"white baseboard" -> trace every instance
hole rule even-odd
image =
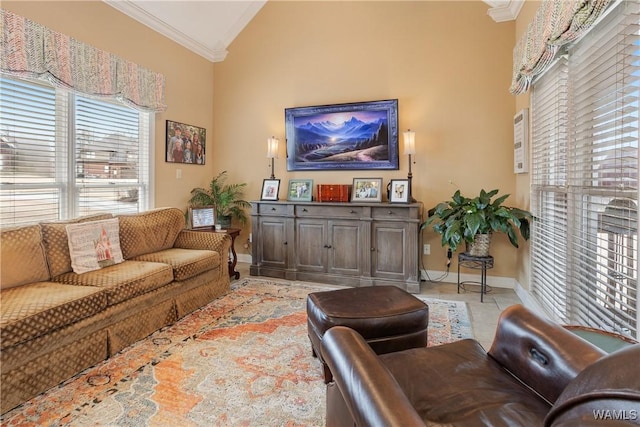
[[[542,307],[529,291],[522,286],[515,278],[503,277],[487,276],[487,285],[498,288],[502,288],[513,289],[522,302],[523,305],[535,313],[552,321],[553,319]],[[433,280],[448,283],[457,284],[457,271],[451,271],[444,277],[446,271],[421,270],[421,276],[423,280]],[[479,274],[460,273],[460,282],[469,281],[479,282],[480,278]]]
[[[429,279],[449,283],[457,284],[458,278],[457,270],[455,271],[450,271],[446,277],[442,277],[447,273],[445,271],[421,270],[421,278],[428,281]],[[514,278],[494,276],[487,276],[487,285],[492,287],[512,289],[516,289],[516,282]],[[464,273],[460,273],[460,281],[465,282],[469,281],[478,282],[480,281],[480,274]]]
[[[494,287],[501,288],[514,289],[519,297],[524,302],[531,300],[532,306],[535,302],[525,289],[513,278],[496,276],[487,276],[487,285]],[[426,270],[421,270],[421,278],[424,280],[438,280],[447,283],[457,284],[457,271],[449,271],[448,275],[441,280],[439,280],[446,272],[444,271]],[[480,281],[480,274],[464,273],[460,273],[460,281]],[[252,257],[248,254],[237,254],[238,262],[252,263]]]
[[[520,283],[516,281],[516,286],[515,291],[525,307],[537,314],[548,319],[552,319],[551,318],[538,302],[531,294],[528,290],[523,287]]]
[[[520,299],[525,307],[544,317],[549,318],[549,316],[536,300],[515,278],[495,276],[487,276],[487,285],[498,288],[513,289]],[[435,280],[447,283],[457,284],[457,271],[449,271],[445,278],[446,271],[426,270],[421,270],[421,278],[424,280]],[[480,281],[479,274],[460,273],[460,281]],[[237,254],[238,262],[242,262],[251,264],[253,257],[249,254]]]

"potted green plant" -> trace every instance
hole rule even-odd
[[[514,207],[503,206],[503,202],[508,198],[509,194],[500,196],[492,201],[491,199],[499,193],[497,189],[487,192],[483,189],[478,196],[471,198],[461,195],[459,190],[454,193],[451,200],[440,203],[428,211],[428,217],[425,222],[421,224],[421,230],[431,225],[434,231],[442,235],[442,246],[448,246],[454,252],[463,241],[469,245],[468,251],[471,256],[488,256],[491,233],[498,232],[506,233],[512,245],[518,248],[518,232],[526,241],[530,237],[530,220],[533,216],[530,212]]]
[[[222,224],[223,228],[227,228],[231,225],[231,221],[235,219],[243,225],[246,224],[247,220],[245,209],[251,206],[249,202],[243,199],[244,195],[243,193],[246,183],[234,184],[225,184],[227,177],[227,171],[225,170],[212,179],[208,188],[195,188],[191,190],[191,197],[188,202],[190,207],[214,206],[216,213],[216,222]]]

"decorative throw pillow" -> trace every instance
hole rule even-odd
[[[72,268],[74,272],[79,274],[100,269],[101,268],[123,262],[124,261],[119,240],[119,222],[117,217],[112,219],[67,225],[66,227]]]

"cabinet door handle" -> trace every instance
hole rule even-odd
[[[271,208],[272,211],[276,211],[276,208],[274,207]]]
[[[323,245],[325,246],[323,247],[328,249],[333,247],[330,245]]]
[[[283,244],[286,245],[289,243],[285,241]]]
[[[303,212],[307,212],[307,209],[305,208],[302,209]]]
[[[357,212],[355,210],[351,210],[350,213],[354,214]]]
[[[392,211],[388,211],[389,216],[390,215],[393,215],[393,212]]]
[[[372,252],[376,250],[374,249],[376,248],[372,247],[370,249]]]

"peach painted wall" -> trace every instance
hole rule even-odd
[[[513,119],[516,99],[509,93],[515,22],[495,23],[487,14],[488,5],[479,1],[369,2],[291,2],[269,1],[231,45],[225,62],[214,64],[214,122],[215,156],[224,160],[234,179],[248,181],[250,198],[259,199],[262,180],[269,177],[270,169],[266,153],[266,139],[272,134],[282,139],[275,174],[284,187],[290,178],[311,178],[316,183],[351,183],[354,177],[383,177],[385,184],[391,178],[406,178],[409,159],[401,154],[399,171],[321,171],[287,172],[285,155],[284,108],[397,98],[399,102],[399,128],[416,130],[417,152],[414,166],[414,196],[428,208],[450,197],[458,187],[466,194],[475,194],[482,188],[497,189],[513,195],[508,201],[516,205],[513,165]],[[505,277],[515,277],[517,251],[509,245],[506,236],[497,235],[492,250],[497,264],[490,274]],[[432,255],[423,257],[426,270],[444,270],[446,257],[437,233],[424,232],[425,243],[431,243]]]
[[[193,187],[206,185],[210,180],[217,165],[222,164],[209,154],[206,166],[192,165],[179,165],[165,162],[165,123],[167,119],[186,123],[206,128],[208,137],[207,145],[209,153],[213,145],[213,64],[207,60],[132,19],[101,1],[2,1],[2,8],[11,11],[89,44],[137,63],[154,71],[164,74],[166,78],[166,111],[156,115],[154,164],[155,170],[155,207],[173,206],[185,209],[190,191]],[[176,179],[176,171],[179,167],[182,171],[182,179]]]
[[[530,245],[527,241],[518,252],[517,264],[516,279],[525,289],[529,290],[531,260]],[[523,36],[530,22],[532,22],[536,12],[539,7],[541,2],[537,1],[527,0],[524,4],[520,12],[516,21],[516,26],[514,44]],[[530,210],[530,188],[531,180],[530,173],[516,175],[516,199],[518,205]],[[529,113],[531,113],[530,106],[530,92],[515,97],[516,107],[514,112],[518,112],[525,108],[529,108]],[[531,142],[531,133],[528,141]],[[531,145],[529,145],[529,150],[531,149]]]
[[[284,2],[270,0],[229,47],[229,53],[224,62],[213,64],[99,1],[66,2],[56,1],[3,1],[2,7],[164,74],[167,79],[166,99],[169,109],[156,117],[155,188],[156,206],[185,207],[191,187],[206,186],[213,175],[228,169],[231,182],[248,182],[247,199],[259,199],[262,180],[271,174],[266,154],[266,138],[273,134],[281,139],[280,158],[276,160],[276,175],[285,186],[289,178],[313,178],[315,183],[351,183],[353,177],[405,178],[407,173],[407,158],[401,154],[400,171],[287,172],[284,142],[284,108],[291,107],[398,98],[400,130],[415,129],[417,142],[414,170],[414,196],[428,208],[451,196],[458,187],[467,195],[494,188],[512,194],[509,203],[520,206],[528,205],[528,190],[523,177],[513,175],[512,117],[521,107],[521,100],[509,94],[514,35],[521,22],[494,23],[487,14],[488,5],[479,1]],[[182,166],[182,180],[175,179],[177,165],[164,163],[164,128],[166,118],[207,128],[208,135],[207,166]],[[504,236],[495,236],[493,251],[497,264],[489,274],[504,277],[520,277],[526,263]],[[424,233],[425,243],[432,244],[432,255],[423,257],[426,270],[444,270],[446,252],[440,248],[439,236],[430,231]],[[248,226],[240,237],[243,243],[248,235]],[[239,243],[238,253],[249,254]]]

